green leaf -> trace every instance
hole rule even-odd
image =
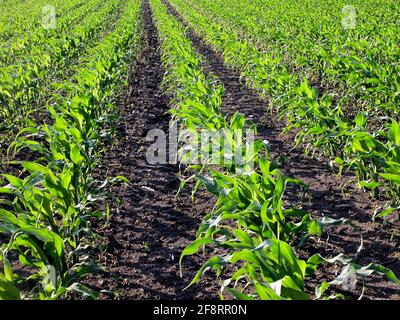
[[[20,292],[15,286],[12,282],[8,281],[5,276],[1,273],[0,274],[0,300],[21,300],[21,296]]]
[[[82,156],[80,152],[81,149],[80,148],[78,145],[74,144],[71,149],[70,156],[71,160],[74,164],[78,166],[81,165],[82,162],[84,158]]]
[[[38,163],[25,161],[22,161],[21,163],[24,168],[30,172],[38,172],[44,174],[42,175],[47,175],[51,173],[51,170],[48,168]]]
[[[226,264],[227,260],[219,256],[215,256],[211,258],[199,269],[199,270],[191,282],[184,290],[185,290],[194,284],[198,282],[200,278],[204,273],[204,272],[213,267],[219,267],[225,264]]]
[[[11,264],[9,260],[5,257],[3,257],[4,269],[4,273],[6,280],[10,281],[8,282],[13,282],[13,272]]]
[[[88,274],[93,274],[101,272],[105,270],[97,263],[92,263],[88,264],[84,263],[80,263],[73,266],[73,267],[68,270],[68,275],[64,280],[64,285],[69,286],[74,281],[87,275]]]
[[[387,216],[398,210],[400,210],[400,207],[390,207],[380,212],[377,211],[373,216],[373,219],[378,218],[382,218]]]
[[[389,131],[389,137],[392,142],[397,145],[400,145],[400,124],[399,124],[394,121],[393,120],[391,127]]]
[[[9,223],[13,224],[17,226],[20,224],[20,220],[12,213],[6,210],[0,208],[0,221],[2,221],[6,223]]]
[[[400,285],[400,282],[396,276],[393,272],[393,271],[379,264],[374,263],[370,263],[370,264],[364,267],[359,267],[358,265],[355,269],[357,274],[364,276],[369,276],[374,273],[378,273],[378,274],[386,276],[386,278],[392,282],[396,283],[394,284]]]
[[[395,184],[400,184],[400,175],[398,174],[384,173],[380,173],[379,175],[386,180],[387,180],[397,183]]]
[[[216,241],[210,238],[201,238],[199,239],[198,239],[189,244],[183,251],[180,258],[179,262],[180,268],[180,274],[182,278],[182,262],[184,257],[187,256],[192,255],[198,251],[200,247],[201,247],[207,244],[214,243]]]
[[[19,188],[23,186],[23,180],[19,179],[19,178],[12,175],[6,174],[1,175],[4,176],[14,188]]]
[[[367,118],[364,112],[359,112],[356,117],[355,120],[357,126],[361,128],[364,128],[367,122]]]
[[[240,292],[234,289],[227,287],[228,292],[234,297],[240,300],[256,300],[250,296]]]
[[[78,283],[75,283],[73,284],[67,288],[68,291],[72,291],[82,295],[84,299],[97,300],[99,296],[99,293],[92,290],[82,284]]]
[[[51,243],[56,251],[58,257],[62,257],[64,249],[64,245],[62,240],[60,236],[53,232],[44,228],[40,229],[33,227],[28,226],[20,229],[21,232],[31,235],[42,241],[46,243]]]
[[[116,176],[115,179],[125,183],[129,183],[128,184],[130,183],[129,179],[123,176]]]
[[[380,183],[376,181],[370,181],[364,180],[359,182],[359,186],[362,188],[373,189],[371,190],[375,189],[380,186]]]

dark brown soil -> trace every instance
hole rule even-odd
[[[109,176],[123,175],[129,179],[132,184],[114,189],[115,194],[121,201],[120,205],[114,204],[108,227],[100,233],[106,237],[108,248],[101,258],[109,271],[105,274],[101,274],[89,280],[89,284],[97,289],[113,291],[115,296],[121,299],[194,299],[217,298],[218,283],[205,279],[201,286],[195,286],[182,291],[189,283],[201,265],[193,259],[187,259],[184,265],[184,277],[180,279],[178,262],[181,253],[185,246],[195,238],[195,233],[203,216],[210,208],[211,204],[207,196],[200,194],[195,204],[190,198],[190,190],[185,190],[178,198],[174,198],[179,186],[178,169],[176,165],[163,164],[149,165],[146,160],[146,151],[151,143],[146,141],[146,135],[149,130],[155,128],[168,131],[169,118],[168,114],[169,106],[160,86],[164,73],[160,59],[159,44],[148,1],[144,1],[144,30],[143,49],[130,76],[129,89],[125,101],[120,101],[120,112],[121,120],[118,126],[121,137],[114,147],[106,155],[103,165],[103,170],[107,170]],[[103,298],[109,298],[113,295],[103,295]]]
[[[271,146],[271,157],[280,160],[282,170],[289,176],[302,179],[310,187],[306,195],[297,188],[289,188],[287,194],[287,201],[292,205],[301,206],[315,216],[320,216],[324,215],[335,218],[350,218],[356,227],[343,226],[328,229],[329,239],[315,240],[305,252],[306,256],[317,252],[327,257],[332,257],[340,253],[344,253],[352,257],[361,264],[367,264],[373,262],[383,264],[393,270],[398,277],[400,273],[400,221],[393,221],[384,225],[382,221],[372,222],[371,218],[375,210],[383,206],[385,202],[373,199],[368,194],[358,189],[351,180],[355,178],[351,172],[339,177],[334,172],[328,165],[328,160],[322,157],[313,158],[305,155],[302,147],[294,148],[294,133],[284,135],[280,134],[285,126],[285,122],[278,119],[276,114],[267,112],[268,101],[261,100],[257,95],[247,88],[240,78],[239,72],[230,69],[224,65],[222,57],[189,28],[188,33],[193,45],[204,58],[203,64],[206,71],[218,77],[224,85],[223,110],[229,114],[238,111],[245,114],[247,118],[257,124],[260,138],[268,140]],[[400,288],[384,280],[380,277],[374,277],[368,284],[365,297],[372,299],[400,299]],[[333,279],[334,273],[341,272],[333,267],[326,267],[319,272],[316,282]],[[182,24],[187,25],[173,8],[165,0],[164,2]],[[363,250],[355,257],[356,252],[361,243],[363,238]],[[351,296],[356,297],[360,290],[353,292],[347,292]]]

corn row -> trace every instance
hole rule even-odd
[[[25,38],[21,39],[16,52],[11,51],[11,58],[23,54],[26,61],[16,61],[16,65],[8,65],[0,69],[0,120],[2,123],[0,126],[0,132],[12,129],[17,130],[26,123],[29,117],[43,101],[47,94],[45,89],[54,72],[65,69],[74,57],[82,51],[93,37],[105,26],[104,22],[114,14],[122,2],[115,0],[110,0],[102,5],[98,10],[90,13],[86,18],[84,24],[75,26],[72,32],[65,33],[63,29],[48,31],[44,29],[40,29],[29,38]],[[90,11],[94,9],[87,6],[86,11]],[[80,12],[75,13],[80,16]],[[21,46],[22,50],[18,49]]]
[[[98,239],[92,227],[92,222],[96,220],[100,222],[108,217],[108,211],[98,211],[93,202],[105,200],[105,192],[109,183],[116,180],[127,181],[124,177],[108,178],[104,181],[95,180],[93,174],[103,150],[106,139],[112,133],[116,110],[113,101],[119,87],[127,82],[128,63],[137,53],[140,45],[141,23],[140,15],[141,7],[139,0],[128,0],[123,14],[114,31],[99,43],[85,69],[80,70],[71,83],[64,83],[67,94],[56,106],[47,106],[54,124],[24,128],[13,146],[16,153],[27,148],[38,155],[36,161],[24,161],[14,163],[23,167],[24,179],[8,174],[3,175],[8,184],[0,188],[0,192],[3,196],[0,200],[0,232],[8,235],[10,241],[1,246],[0,257],[4,267],[4,273],[0,273],[0,299],[58,299],[70,294],[79,295],[85,298],[95,298],[99,295],[82,284],[81,279],[88,274],[100,271],[102,269],[90,254]],[[13,262],[16,257],[28,272],[29,276],[13,271]]]
[[[226,133],[224,137],[245,155],[248,148],[254,150],[241,164],[234,161],[220,164],[218,168],[208,164],[193,164],[187,167],[195,173],[189,178],[183,180],[182,187],[190,179],[196,182],[195,191],[202,186],[216,197],[217,201],[214,210],[205,216],[194,241],[183,251],[180,260],[181,267],[185,257],[197,253],[204,247],[209,248],[213,254],[200,269],[189,285],[197,283],[205,272],[212,268],[221,279],[221,298],[228,294],[239,299],[311,299],[310,293],[306,292],[305,284],[320,263],[333,263],[344,264],[342,277],[322,284],[316,288],[315,298],[328,298],[324,292],[333,284],[340,284],[342,279],[351,272],[362,275],[367,270],[385,275],[390,279],[399,283],[392,271],[381,266],[373,264],[363,267],[351,262],[349,258],[342,255],[327,260],[317,253],[305,260],[299,258],[294,248],[301,245],[310,237],[320,237],[325,226],[345,222],[328,218],[314,219],[308,212],[294,208],[285,208],[283,197],[287,184],[303,184],[299,180],[284,176],[275,163],[269,159],[269,147],[266,141],[258,141],[243,145],[237,142],[233,136],[235,130],[245,131],[254,126],[238,112],[229,119],[221,110],[222,85],[218,85],[215,78],[205,75],[201,66],[201,57],[194,51],[184,29],[167,10],[160,0],[150,0],[151,5],[161,40],[162,60],[167,72],[164,78],[164,84],[166,91],[173,95],[171,112],[180,129],[195,132],[212,128]],[[235,270],[233,274],[224,275],[224,270],[229,266]],[[212,142],[203,149],[208,150],[212,149]],[[230,156],[223,149],[223,156]],[[251,161],[255,163],[254,168],[250,166]]]
[[[296,143],[305,145],[307,153],[311,151],[322,153],[332,160],[331,164],[337,168],[340,174],[345,168],[353,170],[357,178],[359,187],[369,191],[376,197],[381,195],[388,199],[386,207],[377,211],[373,218],[381,217],[385,218],[400,209],[399,195],[400,191],[400,126],[397,108],[391,113],[392,117],[386,115],[382,117],[375,115],[372,107],[366,111],[358,111],[355,117],[348,117],[343,111],[343,106],[335,103],[335,96],[328,93],[319,93],[316,87],[312,86],[309,79],[300,77],[296,74],[291,74],[288,69],[273,52],[262,50],[256,47],[252,41],[240,38],[235,30],[226,25],[222,25],[198,11],[188,3],[181,0],[171,0],[170,2],[192,28],[223,56],[226,64],[240,70],[242,76],[247,82],[248,86],[256,90],[262,97],[266,97],[270,103],[270,108],[279,111],[281,115],[286,117],[287,125],[285,132],[297,128]]]
[[[247,39],[261,50],[266,50],[300,78],[307,77],[311,83],[317,84],[332,95],[344,106],[352,102],[361,110],[373,109],[383,112],[397,111],[399,96],[395,93],[399,90],[398,76],[400,65],[398,61],[399,52],[398,43],[398,36],[395,31],[398,18],[398,3],[391,1],[353,1],[351,4],[354,9],[353,20],[347,22],[352,24],[355,29],[347,30],[343,28],[345,14],[340,11],[347,6],[346,1],[286,1],[278,5],[275,0],[243,1],[221,0],[216,1],[203,0],[199,1],[190,1],[190,6],[227,28],[235,30],[241,39]]]

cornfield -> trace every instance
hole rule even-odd
[[[400,67],[399,24],[400,3],[394,0],[315,1],[241,0],[52,0],[0,0],[0,267],[0,300],[131,299],[181,299],[296,300],[399,299],[400,245]]]

